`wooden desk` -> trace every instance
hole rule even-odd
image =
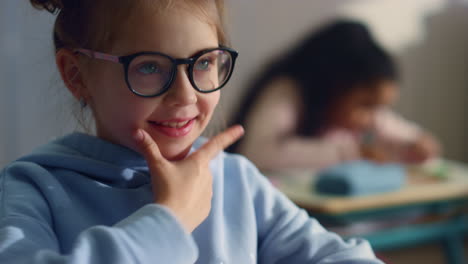
[[[409,170],[408,181],[402,189],[393,192],[357,197],[345,197],[325,195],[315,192],[313,187],[315,178],[313,172],[303,171],[286,171],[266,174],[274,184],[292,200],[327,227],[364,222],[386,219],[416,212],[425,216],[418,221],[410,221],[398,226],[394,226],[387,229],[370,231],[359,235],[369,240],[375,250],[381,251],[432,242],[440,242],[444,249],[448,263],[457,264],[465,263],[463,253],[463,241],[468,233],[468,166],[454,162],[444,161],[448,169],[446,178],[442,179],[427,175],[422,169],[414,168]]]

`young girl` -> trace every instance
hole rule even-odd
[[[317,221],[310,218],[271,186],[252,164],[243,157],[220,152],[243,134],[242,128],[235,126],[208,140],[199,137],[211,118],[220,95],[218,90],[227,82],[232,72],[237,53],[227,47],[222,24],[223,1],[115,0],[30,0],[34,6],[58,14],[54,31],[57,65],[66,86],[83,107],[91,110],[95,119],[96,135],[74,133],[49,143],[6,167],[0,176],[0,263],[303,263],[378,263],[367,241],[352,239],[347,242],[323,229]]]
[[[349,160],[360,159],[371,159],[381,161],[395,161],[407,163],[422,162],[436,155],[438,151],[438,145],[434,139],[416,125],[405,120],[388,109],[396,98],[398,92],[396,70],[392,59],[374,40],[365,26],[357,22],[344,20],[339,20],[325,26],[280,58],[261,74],[249,89],[245,101],[239,109],[235,122],[243,125],[247,132],[243,140],[230,147],[230,151],[247,155],[260,169],[271,170],[292,168],[319,169]]]

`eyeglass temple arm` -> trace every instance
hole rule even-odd
[[[110,61],[113,62],[119,63],[119,57],[108,54],[103,53],[90,50],[86,49],[77,49],[74,51],[81,53],[90,57],[93,58]]]

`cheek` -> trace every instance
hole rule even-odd
[[[100,78],[93,81],[90,88],[91,98],[91,102],[95,118],[99,125],[103,126],[107,129],[133,129],[142,125],[142,120],[151,114],[155,106],[154,101],[146,101],[134,95],[128,88],[124,80],[123,76],[119,76],[118,71],[102,71]]]
[[[203,95],[202,96],[199,101],[200,103],[200,109],[207,117],[211,117],[219,101],[220,97],[220,91],[215,92]]]
[[[109,104],[113,102],[118,105],[119,101],[123,98],[128,94],[128,89],[123,76],[121,76],[120,72],[118,67],[96,67],[93,75],[89,79],[87,86],[91,97],[91,101],[97,106],[104,104]]]
[[[353,111],[353,116],[352,121],[357,127],[364,128],[370,126],[372,122],[373,118],[373,112],[367,109],[355,109],[357,110]]]
[[[125,78],[123,70],[123,66],[120,64],[105,61],[97,60],[93,60],[88,64],[89,66],[86,71],[86,77],[89,82],[87,84],[93,87],[90,88],[102,87],[100,86],[106,85],[106,86],[110,84],[114,85],[118,84],[121,85],[125,84]]]
[[[338,121],[338,125],[342,125],[347,126],[354,117],[356,114],[355,110],[351,107],[348,105],[340,105],[342,106],[337,106],[337,108],[335,111],[334,115],[334,119],[337,123]]]
[[[108,131],[114,131],[114,133],[118,133],[131,131],[136,128],[142,126],[144,122],[144,118],[151,113],[151,109],[146,108],[143,104],[135,104],[128,100],[114,96],[115,97],[100,100],[94,108],[94,113],[96,121],[101,127]]]

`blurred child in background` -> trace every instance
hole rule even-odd
[[[404,119],[392,111],[390,107],[398,97],[399,90],[396,66],[388,53],[378,45],[364,24],[353,21],[341,20],[329,24],[309,36],[301,43],[270,64],[256,79],[251,86],[234,121],[243,125],[246,130],[244,138],[228,150],[244,154],[263,170],[274,170],[292,168],[321,169],[350,160],[366,159],[383,162],[421,163],[439,154],[439,145],[434,138],[415,124]]]

